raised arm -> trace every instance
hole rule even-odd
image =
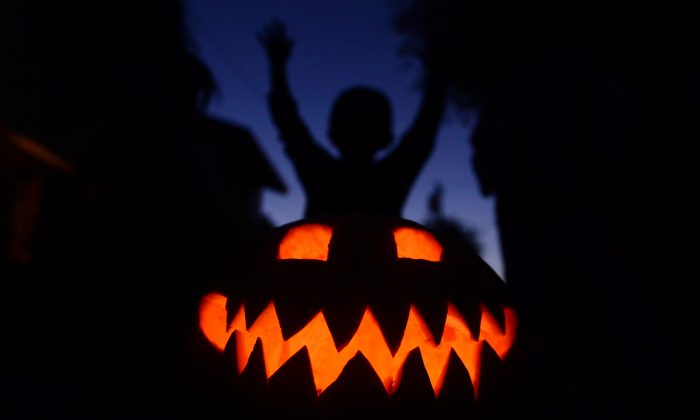
[[[422,159],[420,166],[429,157],[435,144],[437,135],[447,104],[447,84],[450,59],[450,52],[445,47],[450,44],[443,27],[439,25],[425,32],[421,43],[413,46],[412,50],[414,55],[421,61],[424,77],[422,101],[412,124],[401,140],[400,145],[417,155],[416,159]]]
[[[446,80],[442,73],[426,65],[426,78],[423,88],[423,96],[416,115],[411,125],[402,137],[399,145],[393,155],[400,165],[409,170],[419,171],[431,154],[435,144],[438,132],[446,107]]]
[[[401,145],[414,149],[418,149],[427,155],[432,151],[436,140],[438,129],[442,121],[446,106],[446,82],[444,77],[440,74],[431,73],[429,69],[425,83],[423,97],[417,113],[412,124],[408,130],[404,135]]]
[[[267,53],[271,89],[268,95],[268,103],[272,118],[280,133],[280,138],[288,147],[291,143],[304,142],[313,142],[308,129],[300,117],[295,100],[292,96],[287,77],[287,64],[292,51],[293,43],[292,39],[288,37],[284,24],[279,21],[273,21],[264,27],[257,37]]]

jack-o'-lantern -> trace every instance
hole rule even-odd
[[[366,417],[385,418],[422,412],[437,415],[459,410],[475,419],[483,413],[484,401],[497,400],[498,384],[516,340],[517,316],[508,301],[504,282],[477,255],[463,250],[446,249],[429,229],[408,220],[371,217],[330,217],[302,220],[277,228],[244,279],[232,279],[230,288],[205,295],[201,301],[199,326],[209,345],[221,354],[221,366],[227,389],[221,395],[227,400],[233,416],[242,406],[254,412],[304,413],[306,417],[335,418],[352,413]]]

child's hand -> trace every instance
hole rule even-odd
[[[269,23],[257,34],[257,38],[265,49],[270,61],[275,64],[283,64],[287,62],[290,56],[293,45],[293,40],[287,36],[286,28],[283,22],[276,20],[274,20]]]

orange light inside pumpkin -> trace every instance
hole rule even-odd
[[[203,298],[200,310],[200,326],[204,334],[215,347],[222,351],[231,335],[235,333],[238,370],[243,371],[258,339],[262,342],[266,375],[268,379],[290,358],[305,346],[308,351],[314,382],[319,395],[338,378],[346,364],[360,351],[367,359],[382,382],[387,393],[392,394],[399,385],[404,362],[412,350],[419,349],[435,395],[439,395],[448,365],[450,350],[454,351],[467,369],[476,395],[479,383],[481,351],[484,343],[488,343],[502,359],[507,354],[514,340],[517,320],[513,309],[505,308],[505,331],[501,329],[493,317],[483,305],[479,338],[475,339],[463,318],[454,305],[449,304],[442,338],[439,344],[436,343],[428,327],[415,307],[411,306],[404,335],[396,353],[392,355],[377,321],[369,308],[366,309],[358,328],[351,340],[340,350],[336,349],[330,330],[321,311],[288,340],[284,340],[274,304],[270,303],[250,327],[246,329],[245,310],[241,305],[230,326],[226,326],[226,298],[216,293]]]
[[[289,229],[280,243],[278,253],[278,259],[308,259],[326,261],[328,258],[328,248],[333,231],[331,227],[319,224],[307,224]]]
[[[423,230],[407,227],[400,227],[394,231],[394,236],[397,247],[397,253],[399,258],[419,259],[437,262],[441,260],[442,253],[443,249],[439,242],[429,233]]]

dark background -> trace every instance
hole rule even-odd
[[[191,417],[187,378],[183,376],[198,299],[205,290],[236,275],[261,234],[284,220],[278,204],[263,208],[263,191],[283,192],[295,185],[258,118],[208,101],[220,83],[222,96],[246,102],[243,92],[230,93],[218,63],[198,51],[200,30],[230,15],[230,24],[262,13],[249,3],[230,3],[218,14],[171,1],[57,2],[6,1],[0,10],[0,213],[3,342],[2,382],[3,410],[17,418],[56,417]],[[376,35],[398,40],[397,51],[381,56],[406,83],[385,85],[395,95],[398,122],[410,117],[402,98],[422,76],[418,66],[405,76],[397,64],[423,53],[430,44],[447,70],[453,113],[477,124],[464,129],[461,160],[464,173],[474,172],[479,193],[492,203],[504,273],[521,318],[523,345],[529,363],[516,418],[695,418],[694,390],[698,371],[694,348],[698,191],[698,99],[697,6],[689,2],[570,1],[415,1],[389,3],[386,32]],[[314,3],[301,2],[276,8],[289,14],[292,34],[299,37],[299,66],[327,66],[325,54],[342,55],[357,48],[341,25],[314,26],[326,16],[307,11]],[[322,127],[328,100],[312,100],[313,95],[334,95],[337,80],[317,85],[296,80],[291,74],[294,91],[309,108],[310,124]],[[449,197],[462,196],[448,208],[463,221],[482,220],[465,201],[477,191],[464,176],[446,184]],[[355,61],[358,75],[376,65],[375,50]],[[325,41],[323,59],[301,49],[315,45],[303,35]],[[226,48],[254,49],[248,30]],[[231,54],[231,68],[263,72]],[[362,9],[354,2],[348,20],[356,31]],[[186,26],[190,8],[199,11],[199,22]],[[299,207],[298,193],[289,214],[293,216]],[[367,8],[368,19],[378,12],[375,4]],[[384,78],[372,79],[382,89]]]

